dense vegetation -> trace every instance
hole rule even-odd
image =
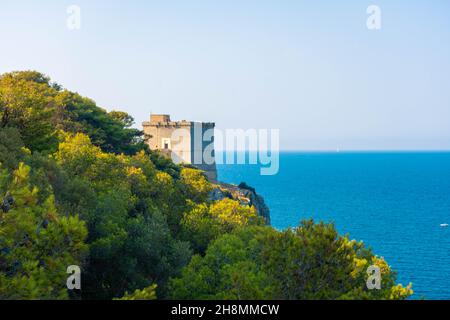
[[[108,112],[100,108],[91,100],[64,89],[39,72],[12,72],[0,76],[0,299],[153,299],[157,298],[200,299],[404,299],[412,294],[411,288],[395,284],[395,274],[382,258],[377,257],[360,243],[338,235],[333,226],[305,221],[297,228],[280,232],[266,225],[253,207],[247,207],[232,199],[212,201],[207,198],[213,188],[201,172],[191,168],[178,166],[146,148],[141,131],[132,128],[133,118],[122,111]],[[82,270],[82,292],[66,289],[67,269],[71,265],[79,265]],[[368,290],[366,286],[368,265],[379,265],[382,271],[382,290]]]

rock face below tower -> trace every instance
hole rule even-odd
[[[146,142],[149,146],[151,150],[158,150],[163,154],[169,156],[177,164],[189,164],[203,171],[211,182],[217,181],[217,172],[215,159],[214,142],[214,123],[207,123],[188,121],[171,121],[170,115],[152,115],[149,122],[144,122],[143,126]]]
[[[241,205],[253,207],[255,208],[259,216],[263,217],[267,225],[271,225],[270,210],[266,204],[263,197],[256,193],[256,190],[244,183],[242,183],[238,186],[219,182],[215,187],[208,198],[212,201],[217,201],[226,198],[232,199],[240,202]]]

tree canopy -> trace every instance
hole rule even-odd
[[[25,146],[34,151],[49,152],[55,151],[58,145],[59,130],[72,133],[83,133],[89,136],[93,143],[107,152],[133,154],[147,148],[143,141],[143,132],[132,127],[134,120],[130,115],[121,111],[113,111],[109,112],[97,106],[94,101],[78,94],[64,89],[59,85],[50,81],[49,77],[34,71],[6,73],[0,76],[0,128],[15,128],[19,130]]]
[[[297,228],[279,232],[269,227],[253,227],[239,228],[230,233],[224,234],[210,244],[204,256],[195,255],[187,267],[183,269],[182,276],[171,280],[171,297],[175,299],[282,299],[297,300],[338,299],[405,299],[412,294],[411,287],[395,286],[395,275],[383,259],[375,256],[360,243],[338,235],[333,225],[320,223],[315,225],[313,221],[305,221]],[[382,290],[369,290],[366,285],[368,277],[366,270],[370,263],[381,267]]]
[[[133,118],[123,111],[105,111],[90,99],[65,89],[38,71],[10,72],[0,76],[0,299],[121,299],[128,300],[164,298],[191,299],[404,299],[412,294],[411,288],[396,283],[396,275],[385,261],[357,242],[337,233],[333,225],[306,221],[297,228],[280,231],[265,225],[255,208],[232,199],[212,200],[211,191],[217,187],[207,180],[203,172],[193,168],[177,165],[167,158],[150,150],[144,145],[142,132],[133,128]],[[72,265],[81,267],[82,292],[73,292],[66,287],[67,267]],[[379,266],[382,271],[382,290],[368,290],[366,286],[368,275],[366,271],[369,265]]]

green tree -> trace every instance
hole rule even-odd
[[[22,160],[26,153],[23,142],[20,136],[20,132],[15,128],[0,128],[0,163],[2,163],[5,168],[12,170],[16,168],[20,160]]]
[[[83,133],[89,136],[93,144],[100,147],[104,152],[123,153],[130,155],[142,150],[148,149],[143,140],[143,132],[132,127],[134,120],[131,116],[124,112],[113,111],[109,113],[105,110],[97,106],[93,100],[81,96],[78,94],[65,90],[58,93],[55,97],[55,103],[57,107],[56,117],[54,117],[54,123],[57,128],[66,132],[75,133]]]
[[[8,194],[12,201],[11,207],[7,210],[0,210],[0,299],[68,299],[66,284],[67,275],[66,270],[69,265],[82,265],[87,249],[84,241],[87,235],[85,224],[75,215],[67,217],[59,215],[55,207],[52,195],[42,203],[37,200],[38,189],[29,184],[30,167],[21,163],[11,177],[6,170],[0,171],[0,194]]]
[[[162,155],[158,152],[157,151],[154,151],[150,152],[150,157],[151,161],[155,166],[158,170],[162,171],[168,174],[173,178],[179,180],[180,177],[181,167],[173,163],[171,159],[166,156]]]
[[[249,227],[237,228],[230,234],[222,235],[210,244],[204,257],[195,255],[189,265],[183,269],[182,276],[171,280],[170,285],[171,297],[177,299],[292,299],[296,300],[311,299],[405,299],[412,294],[411,285],[405,287],[395,283],[395,274],[383,259],[375,256],[360,243],[338,235],[333,225],[321,223],[315,224],[311,221],[305,221],[297,228],[280,232],[268,227]],[[368,290],[366,283],[368,276],[367,267],[372,264],[381,267],[382,290]]]
[[[243,206],[237,201],[226,198],[210,204],[204,203],[198,204],[190,211],[185,213],[181,222],[183,233],[183,239],[188,240],[192,243],[195,252],[200,253],[204,253],[209,243],[221,235],[231,232],[238,227],[256,225],[264,225],[264,219],[259,217],[254,207]]]
[[[190,168],[182,168],[181,173],[180,179],[182,184],[185,197],[199,203],[205,202],[213,188],[212,184],[208,181],[203,172],[199,170]]]
[[[281,231],[266,227],[254,208],[230,199],[213,202],[208,199],[214,187],[200,170],[190,167],[177,165],[161,154],[149,151],[143,140],[143,133],[133,127],[134,119],[125,112],[103,110],[92,100],[63,88],[38,71],[9,72],[0,76],[0,165],[0,230],[0,299],[61,299],[69,297],[65,285],[67,265],[83,265],[83,299],[149,299],[169,297],[183,299],[405,299],[412,294],[411,286],[396,285],[396,276],[384,259],[376,256],[361,243],[338,235],[333,225],[304,221],[298,228]],[[382,290],[367,290],[367,267],[377,265],[382,271]],[[253,189],[243,184],[242,188]]]
[[[51,82],[50,78],[38,72],[32,71],[6,73],[0,76],[0,128],[13,127],[19,130],[22,139],[26,147],[32,151],[55,152],[58,145],[58,130],[73,133],[85,133],[90,137],[93,143],[107,152],[134,154],[142,150],[149,151],[143,139],[143,132],[132,127],[134,121],[132,117],[124,112],[114,111],[109,113],[96,105],[94,101],[67,90],[63,90],[61,86]]]
[[[68,135],[60,145],[55,157],[59,165],[64,168],[69,177],[78,177],[77,184],[83,192],[94,200],[79,202],[83,195],[57,199],[66,208],[77,207],[86,221],[89,231],[90,258],[83,284],[84,288],[83,293],[85,298],[105,298],[122,297],[126,291],[130,292],[147,287],[153,283],[158,285],[159,296],[164,297],[164,291],[169,277],[176,275],[192,256],[188,243],[174,239],[167,223],[167,219],[158,206],[158,190],[166,188],[158,178],[160,174],[143,153],[131,157],[106,153],[91,143],[89,137],[82,134]],[[71,202],[73,198],[76,202]]]
[[[340,236],[332,224],[320,223],[316,224],[312,221],[305,221],[297,228],[274,234],[264,240],[265,245],[261,255],[264,270],[272,275],[280,287],[280,298],[285,299],[389,299],[399,293],[398,298],[403,299],[412,294],[409,286],[405,288],[395,285],[395,275],[383,259],[374,256],[370,249],[365,248],[363,243]],[[366,285],[367,275],[366,271],[370,264],[382,265],[382,290],[368,290]]]
[[[261,251],[261,243],[257,240],[263,236],[267,236],[277,231],[267,227],[246,227],[235,233],[222,235],[209,246],[204,257],[195,254],[188,266],[183,269],[182,277],[170,280],[170,288],[171,298],[178,299],[270,299],[276,298],[277,286],[254,257],[259,255]]]
[[[133,294],[129,294],[127,293],[121,298],[116,300],[156,300],[156,291],[157,285],[153,285],[148,287],[141,290],[136,290]]]
[[[0,128],[9,128],[14,127],[19,131],[22,139],[26,147],[32,150],[41,151],[56,150],[57,141],[51,121],[55,108],[53,97],[56,91],[50,84],[47,78],[38,73],[32,72],[15,72],[0,75]]]

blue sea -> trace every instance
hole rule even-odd
[[[413,283],[414,299],[450,299],[450,227],[441,227],[441,224],[450,223],[450,153],[441,152],[427,153],[304,153],[286,152],[280,154],[280,167],[278,175],[262,176],[258,165],[219,165],[218,169],[220,181],[238,184],[244,181],[256,188],[257,192],[263,196],[271,211],[272,225],[279,230],[298,225],[300,220],[312,218],[317,221],[333,222],[341,234],[348,234],[353,239],[362,240],[378,255],[384,257],[394,270],[398,271],[398,281],[403,284]]]

